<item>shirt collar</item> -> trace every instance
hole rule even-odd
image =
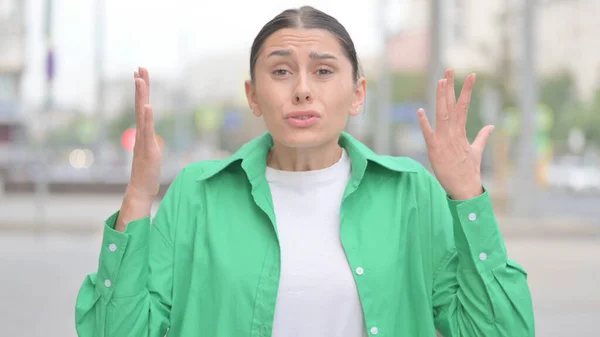
[[[225,159],[207,162],[202,171],[197,178],[198,181],[209,179],[233,164],[240,162],[250,181],[265,175],[267,156],[269,151],[273,145],[273,140],[271,134],[267,132],[262,135],[250,141],[242,146],[239,150],[229,157]],[[369,162],[377,164],[389,170],[396,172],[417,172],[418,168],[414,161],[402,158],[380,155],[375,153],[365,145],[344,131],[340,137],[339,144],[347,151],[352,163],[352,177],[360,179],[364,173]]]

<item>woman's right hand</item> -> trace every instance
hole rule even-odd
[[[138,71],[134,73],[135,89],[135,104],[136,126],[135,143],[133,153],[133,157],[130,181],[127,188],[127,195],[145,200],[153,200],[156,196],[158,192],[160,183],[161,159],[162,141],[156,134],[154,128],[154,120],[153,111],[149,101],[149,93],[150,83],[148,70],[140,66]]]
[[[135,102],[136,128],[135,141],[130,179],[115,227],[119,231],[124,231],[127,224],[133,221],[149,216],[154,199],[158,193],[160,184],[161,160],[161,152],[163,145],[162,139],[156,135],[154,128],[154,120],[152,108],[149,103],[149,75],[147,69],[141,67],[134,73],[135,89]]]

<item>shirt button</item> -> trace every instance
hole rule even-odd
[[[468,216],[469,220],[471,221],[475,221],[477,219],[477,215],[474,213],[470,213]]]
[[[114,243],[111,243],[109,246],[109,250],[112,252],[116,251],[117,247]]]
[[[483,252],[479,254],[479,258],[482,262],[483,261],[487,260],[487,256],[488,257],[486,253],[484,252]]]
[[[356,274],[359,275],[363,275],[364,271],[362,267],[358,267],[357,269],[356,267]]]
[[[104,281],[105,288],[106,287],[108,288],[111,287],[112,284],[110,280],[108,279]]]
[[[379,331],[377,327],[373,327],[370,329],[371,333],[371,334],[376,335],[377,335]]]

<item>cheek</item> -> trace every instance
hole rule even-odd
[[[330,113],[334,114],[337,116],[346,116],[349,112],[350,107],[352,106],[353,94],[353,90],[352,86],[342,82],[338,82],[333,85],[329,85],[321,91],[321,97]]]
[[[258,104],[260,108],[263,113],[270,111],[282,104],[283,98],[282,91],[280,87],[271,83],[266,83],[265,80],[261,86],[257,85],[256,98]]]

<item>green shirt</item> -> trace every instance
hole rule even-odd
[[[97,272],[87,276],[80,290],[76,305],[76,328],[80,337],[167,336],[254,337],[271,336],[280,270],[280,250],[271,194],[265,175],[267,153],[274,143],[268,133],[246,144],[236,153],[227,159],[194,163],[182,170],[168,190],[152,222],[149,217],[131,222],[123,233],[113,230],[118,213],[111,216],[106,222]],[[509,258],[487,193],[467,201],[451,201],[434,177],[422,166],[411,159],[378,155],[344,132],[339,141],[351,157],[352,173],[341,204],[340,237],[349,263],[354,275],[369,336],[394,337],[436,336],[436,328],[443,336],[484,337],[527,337],[535,335],[532,303],[525,270]]]

